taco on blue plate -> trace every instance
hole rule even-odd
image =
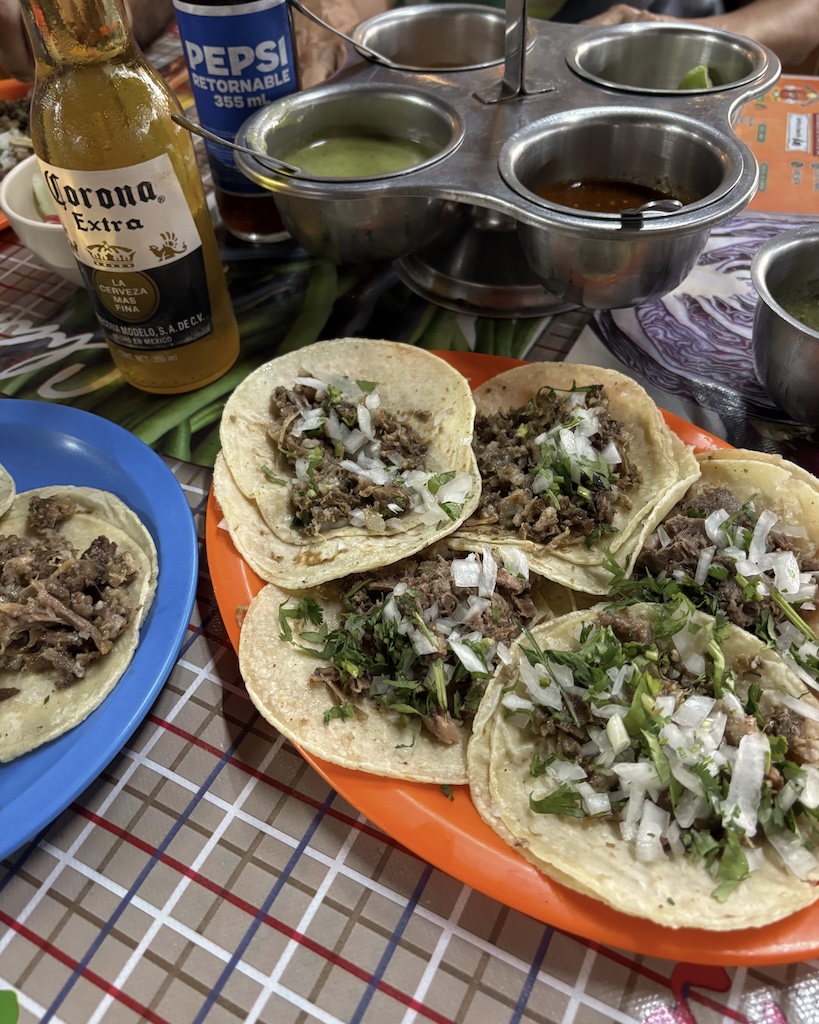
[[[9,761],[66,732],[84,720],[97,707],[125,673],[137,647],[140,631],[155,594],[158,574],[157,550],[150,534],[135,512],[112,493],[89,487],[53,486],[18,493],[0,522],[0,761]]]

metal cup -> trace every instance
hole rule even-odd
[[[431,4],[415,5],[393,9],[370,18],[356,26],[351,33],[353,40],[383,54],[406,70],[469,71],[501,64],[504,59],[505,35],[505,11],[476,4],[460,3]],[[531,43],[533,37],[530,31],[528,38]]]
[[[819,227],[813,225],[779,234],[763,244],[752,261],[751,274],[758,298],[752,335],[754,366],[758,380],[769,396],[783,411],[797,421],[808,424],[819,424],[819,331],[808,327],[787,310],[796,302],[808,302],[815,306],[819,317]]]
[[[464,137],[464,127],[460,115],[442,99],[416,89],[391,85],[358,85],[330,84],[287,96],[255,113],[241,127],[236,141],[263,155],[283,156],[294,143],[362,133],[415,141],[428,147],[432,156],[408,169],[378,176],[340,177],[290,177],[277,173],[242,153],[236,153],[236,162],[248,177],[275,193],[277,208],[288,231],[309,253],[335,262],[356,264],[392,260],[405,256],[433,239],[449,206],[444,199],[428,195],[414,195],[387,188],[406,174],[437,162],[456,150]]]
[[[616,308],[643,304],[676,288],[693,267],[713,227],[745,207],[756,189],[757,169],[752,156],[732,135],[674,112],[613,106],[571,110],[534,122],[511,137],[501,150],[498,169],[509,187],[533,203],[533,216],[519,219],[517,226],[522,248],[534,273],[554,296],[588,308]],[[619,181],[657,189],[683,201],[683,207],[675,212],[657,212],[634,218],[625,214],[588,212],[556,204],[540,196],[537,191],[560,182],[594,181]]]
[[[694,90],[699,93],[718,92],[741,87],[746,88],[769,70],[776,57],[758,43],[730,33],[691,24],[669,22],[665,23],[636,23],[603,29],[573,43],[566,55],[568,65],[580,76],[598,85],[619,90],[655,94],[692,94],[679,86],[687,72],[698,66],[709,68],[713,85]]]

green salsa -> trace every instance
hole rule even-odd
[[[814,281],[795,286],[776,296],[778,302],[789,315],[810,329],[819,332],[819,281]]]
[[[436,148],[430,143],[407,138],[379,134],[349,133],[302,141],[276,154],[281,159],[298,167],[306,173],[322,177],[347,178],[371,177],[393,173],[419,165],[435,154]]]

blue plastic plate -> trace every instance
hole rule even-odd
[[[0,857],[6,857],[44,829],[103,771],[147,714],[172,669],[188,627],[195,594],[198,569],[198,544],[192,512],[181,487],[160,457],[125,429],[93,414],[60,405],[13,399],[0,399],[0,461],[14,477],[18,492],[39,486],[69,484],[95,487],[113,492],[135,511],[152,535],[158,549],[159,573],[156,596],[143,627],[139,645],[129,668],[102,704],[74,729],[7,764],[0,764]]]

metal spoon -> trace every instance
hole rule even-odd
[[[383,54],[362,43],[355,40],[350,36],[327,22],[308,8],[299,0],[289,0],[290,4],[308,19],[344,40],[366,56],[371,58],[393,69],[404,70],[406,66],[389,58]]]
[[[253,157],[257,161],[266,167],[276,172],[295,177],[304,176],[299,168],[278,159],[267,154],[263,154],[249,147],[225,139],[183,115],[174,112],[171,116],[176,123],[190,131],[208,140],[225,146]]]
[[[663,213],[671,213],[680,210],[684,204],[679,199],[673,198],[650,200],[636,208],[621,210],[621,220],[625,223],[633,225],[641,223],[643,218],[643,214],[652,212]]]

